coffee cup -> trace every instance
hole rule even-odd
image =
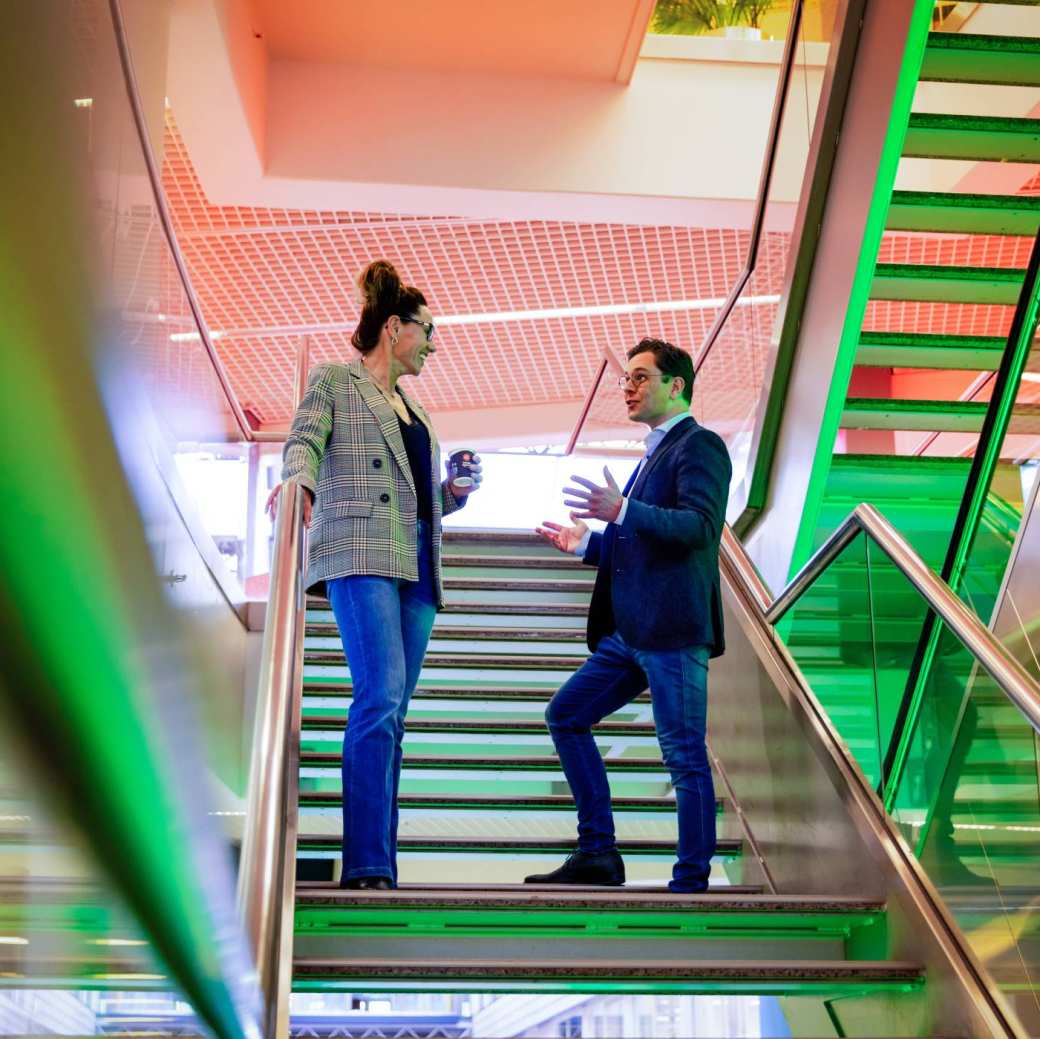
[[[475,452],[469,449],[462,449],[452,453],[448,460],[448,473],[450,482],[460,487],[471,487],[474,482],[472,471],[476,464],[474,460]]]

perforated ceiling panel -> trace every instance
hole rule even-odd
[[[205,315],[240,401],[270,427],[285,426],[289,417],[289,392],[294,352],[301,335],[309,334],[312,363],[354,358],[348,339],[358,317],[353,280],[366,262],[386,257],[425,292],[435,315],[466,315],[621,304],[724,299],[741,268],[749,236],[744,229],[488,220],[213,205],[206,199],[172,115],[168,112],[163,177],[179,240]],[[644,335],[660,336],[696,353],[716,315],[714,305],[703,309],[601,316],[567,316],[443,326],[437,332],[438,352],[413,391],[433,411],[581,401],[608,345],[620,354]],[[764,304],[742,310],[705,369],[696,404],[701,421],[731,428],[743,423],[765,370],[774,305]],[[886,236],[881,261],[1025,267],[1030,243],[1027,239],[900,234]],[[1010,308],[874,302],[866,318],[870,328],[998,334],[1006,333]],[[758,298],[781,293],[787,235],[769,234],[751,291]]]

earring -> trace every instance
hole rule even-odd
[[[392,346],[396,346],[398,341],[398,337],[391,337],[391,344]]]

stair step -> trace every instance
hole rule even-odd
[[[577,890],[564,886],[534,888],[519,884],[494,890],[462,889],[371,891],[341,890],[335,887],[297,888],[295,923],[297,936],[319,931],[324,936],[354,939],[384,933],[391,927],[395,935],[424,937],[434,930],[446,937],[492,935],[529,938],[557,936],[594,938],[741,938],[759,942],[765,939],[845,936],[850,930],[879,922],[884,914],[884,904],[872,899],[735,894],[725,889],[699,895],[620,888]]]
[[[720,896],[731,898],[749,895],[763,895],[763,885],[737,885],[723,884],[711,886],[705,896],[678,896],[664,885],[628,883],[619,888],[600,885],[521,884],[513,883],[421,883],[399,883],[396,892],[409,896],[446,894],[452,897],[470,892],[480,895],[498,893],[542,893],[567,897],[588,894],[661,895],[684,899]],[[298,882],[296,889],[297,895],[311,896],[330,891],[341,892],[347,895],[359,893],[341,889],[336,881]]]
[[[401,835],[398,839],[399,853],[423,853],[493,855],[568,855],[577,850],[574,838],[547,838],[525,837],[506,838],[492,837],[421,836]],[[674,858],[676,847],[674,840],[635,839],[622,837],[617,840],[617,847],[621,856]],[[298,850],[303,853],[340,852],[342,844],[341,836],[331,834],[304,834],[298,837]],[[719,837],[716,841],[716,856],[733,857],[741,854],[743,847],[741,839]]]
[[[558,551],[547,543],[541,536],[530,530],[496,530],[453,528],[444,528],[443,537],[444,548],[454,551],[462,547],[478,547],[485,550],[493,548],[515,548],[520,547],[537,548],[546,556],[559,555]]]
[[[558,570],[591,573],[592,569],[585,564],[575,555],[567,555],[557,551],[553,556],[546,557],[529,555],[518,556],[442,553],[442,569],[447,569],[460,567],[490,569],[501,568]]]
[[[485,796],[462,794],[406,794],[399,795],[398,805],[403,810],[514,811],[521,812],[574,811],[574,798],[570,795]],[[675,799],[666,797],[631,796],[616,796],[611,798],[612,809],[616,812],[674,813],[676,809]],[[299,809],[338,808],[342,807],[342,793],[333,791],[299,791]],[[717,810],[722,810],[722,800],[717,799]]]
[[[920,75],[920,80],[931,81],[1028,86],[1040,86],[1040,40],[1027,37],[981,35],[958,33],[932,32],[929,36]]]
[[[845,404],[841,424],[845,428],[978,433],[981,429],[989,405],[985,402],[908,400],[863,398],[849,398]],[[1033,435],[1040,432],[1040,404],[1024,404],[1015,406],[1009,427],[1012,433]]]
[[[467,602],[446,602],[441,612],[445,615],[458,614],[483,614],[491,616],[561,616],[586,618],[588,611],[587,603],[562,603],[558,602],[538,603],[521,603],[482,601],[469,601]],[[313,598],[308,600],[308,612],[317,611],[326,611],[331,618],[331,607],[326,599]]]
[[[877,263],[870,293],[871,300],[885,300],[964,303],[1013,306],[1017,303],[1024,277],[1024,270],[1013,268],[960,267],[944,265],[906,264]]]
[[[444,668],[463,668],[530,670],[556,669],[575,670],[587,661],[587,656],[514,654],[505,655],[450,653],[428,652],[423,659],[423,669]],[[319,665],[346,666],[346,659],[343,651],[321,650],[306,650],[304,656],[304,666]]]
[[[435,699],[486,702],[538,702],[547,704],[559,686],[554,685],[542,687],[491,686],[483,685],[470,687],[454,686],[439,687],[431,684],[418,687],[412,695],[412,700]],[[349,680],[334,680],[326,681],[308,680],[303,687],[303,697],[352,696],[352,685]],[[644,693],[630,703],[650,703],[649,693]]]
[[[496,627],[454,626],[434,626],[432,637],[434,640],[447,639],[459,639],[480,642],[488,641],[545,642],[578,643],[584,645],[586,638],[586,630],[577,628],[538,628]],[[339,637],[338,628],[334,622],[315,622],[307,624],[306,635],[313,637]]]
[[[980,371],[996,371],[1006,348],[1006,340],[1002,337],[903,333],[895,332],[862,332],[856,356],[856,365],[868,367],[890,367]]]
[[[906,157],[983,161],[1040,163],[1040,120],[1028,118],[911,113],[902,153]]]
[[[506,772],[562,772],[560,761],[554,756],[475,756],[469,757],[405,754],[402,769],[459,770],[473,771],[480,770],[490,770]],[[607,771],[637,773],[665,773],[666,769],[662,760],[658,758],[621,758],[607,757],[602,760]],[[339,769],[342,763],[342,752],[303,751],[300,755],[300,767],[332,767]]]
[[[487,958],[433,962],[427,957],[414,959],[330,958],[295,956],[294,961],[294,991],[326,990],[334,986],[353,991],[361,983],[365,991],[414,991],[425,986],[436,992],[602,992],[607,984],[611,992],[717,994],[721,992],[787,995],[844,993],[850,990],[878,989],[909,990],[924,984],[922,967],[902,961],[816,961],[808,960],[679,962],[672,960],[543,960],[537,964]]]
[[[424,720],[406,721],[405,732],[446,734],[463,733],[472,733],[484,735],[521,735],[532,734],[548,737],[548,728],[543,720],[531,721],[490,721],[475,718],[471,719]],[[593,728],[593,734],[625,736],[654,736],[656,731],[653,723],[603,721]],[[339,713],[331,714],[303,714],[302,727],[303,731],[326,730],[344,730],[347,724],[347,716]]]
[[[1040,197],[905,191],[893,191],[886,226],[889,230],[928,232],[1034,236],[1040,222]]]

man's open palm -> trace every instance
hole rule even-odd
[[[566,526],[550,521],[543,521],[542,525],[536,528],[537,533],[559,550],[566,553],[573,553],[578,546],[589,529],[587,525],[577,517],[577,513],[572,511],[569,515],[573,525]]]

